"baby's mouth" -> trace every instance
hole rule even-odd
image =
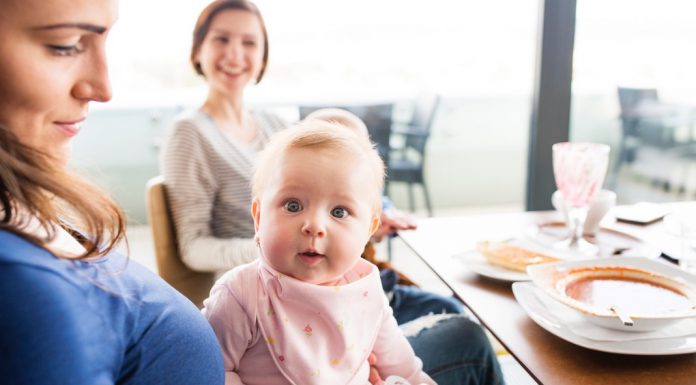
[[[312,266],[317,264],[321,262],[325,257],[324,255],[319,253],[315,251],[304,251],[306,252],[299,253],[299,256],[302,261],[306,264]]]

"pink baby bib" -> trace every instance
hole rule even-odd
[[[323,286],[306,283],[276,272],[262,261],[259,267],[258,321],[269,350],[278,368],[291,383],[299,385],[322,384],[366,384],[369,368],[366,358],[372,349],[388,305],[383,293],[377,267],[361,259],[345,277],[348,283],[338,286]]]

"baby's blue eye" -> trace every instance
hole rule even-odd
[[[302,208],[302,206],[298,201],[294,200],[290,200],[285,203],[284,206],[285,209],[290,212],[299,212]]]
[[[333,217],[340,218],[344,218],[348,216],[348,212],[345,208],[341,207],[337,207],[332,209],[331,214]]]

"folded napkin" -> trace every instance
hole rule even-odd
[[[549,256],[564,260],[576,259],[580,257],[584,256],[576,253],[571,250],[567,251],[554,249],[553,245],[559,241],[559,239],[542,236],[536,237],[533,235],[524,235],[514,238],[510,238],[507,242],[512,245]]]
[[[691,318],[682,320],[657,330],[648,332],[632,332],[616,330],[601,327],[590,322],[576,311],[559,302],[534,285],[530,284],[536,297],[554,317],[576,335],[590,339],[600,341],[611,341],[616,342],[638,340],[660,339],[678,337],[692,335],[696,335],[696,318]]]

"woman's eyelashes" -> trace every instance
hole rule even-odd
[[[215,41],[215,42],[223,44],[227,44],[229,42],[229,38],[226,36],[217,36],[212,39]]]
[[[72,45],[62,45],[52,44],[46,45],[52,53],[58,56],[72,56],[84,52],[84,46],[80,43]]]
[[[231,43],[233,39],[234,38],[228,35],[214,35],[213,37],[212,35],[212,40],[217,43],[225,45]],[[258,44],[256,40],[254,39],[242,39],[241,44],[246,47],[256,47]]]

